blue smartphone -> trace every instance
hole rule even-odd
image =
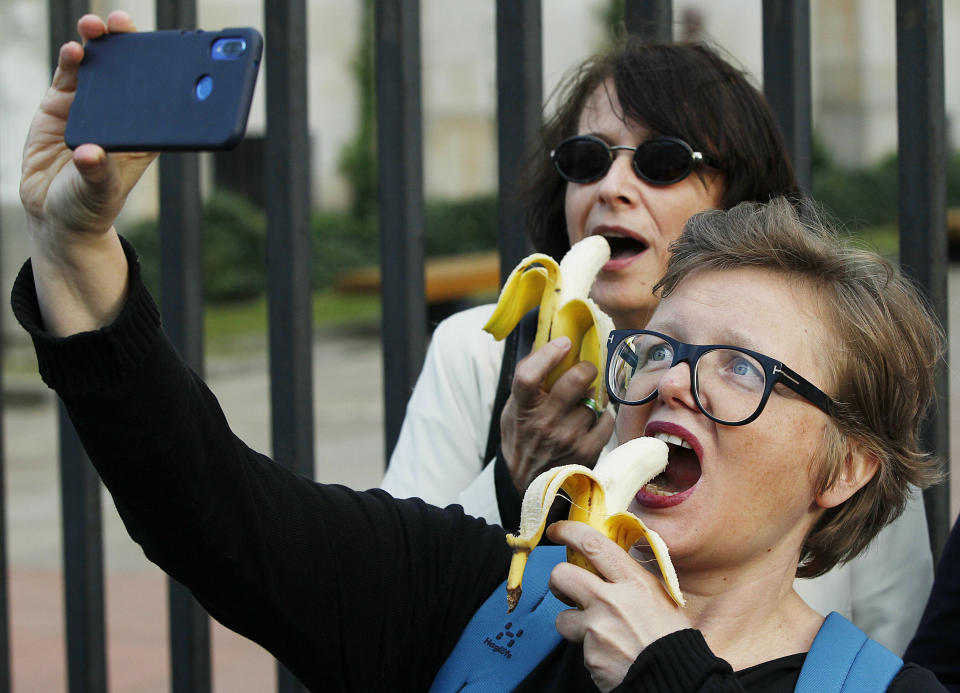
[[[88,142],[98,144],[108,151],[221,150],[235,146],[244,134],[262,54],[263,42],[261,34],[254,28],[246,27],[212,32],[175,30],[108,35],[86,42],[84,58],[79,67],[77,88],[65,131],[65,142],[71,149]]]

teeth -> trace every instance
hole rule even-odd
[[[607,336],[613,328],[612,320],[588,297],[597,274],[610,257],[609,243],[601,236],[590,236],[573,245],[559,264],[547,255],[535,253],[522,260],[506,280],[493,313],[483,329],[499,340],[504,339],[530,309],[539,306],[538,324],[533,346],[534,351],[550,340],[565,335],[571,339],[572,348],[565,358],[546,378],[544,388],[548,391],[560,376],[579,361],[589,361],[597,367],[597,375],[592,384],[592,398],[602,407],[607,405],[607,394],[603,379],[606,357]]]
[[[572,464],[553,468],[539,475],[528,487],[522,502],[519,535],[507,534],[507,542],[514,550],[507,580],[508,612],[513,610],[520,598],[522,578],[529,552],[538,544],[543,533],[548,512],[558,492],[565,492],[571,502],[569,520],[582,521],[600,531],[627,551],[643,537],[647,540],[659,565],[666,590],[679,606],[685,603],[665,542],[627,509],[638,488],[646,485],[667,466],[667,449],[663,442],[647,437],[628,441],[600,459],[593,470],[584,466]],[[593,568],[581,553],[568,550],[567,561],[594,572]],[[666,491],[657,495],[673,495]]]
[[[673,492],[663,489],[658,488],[651,483],[647,483],[644,487],[645,492],[651,495],[666,497],[675,496],[677,492]]]
[[[681,447],[687,449],[692,449],[692,446],[687,441],[676,435],[661,432],[653,435],[653,437],[666,443]]]

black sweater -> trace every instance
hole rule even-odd
[[[294,474],[246,446],[231,431],[213,394],[180,358],[161,330],[158,311],[141,281],[133,251],[125,244],[131,265],[128,301],[115,323],[100,330],[57,340],[43,330],[29,262],[18,276],[11,298],[16,316],[34,340],[42,377],[62,398],[88,454],[111,493],[130,534],[150,559],[190,589],[215,619],[267,648],[313,691],[427,690],[475,610],[505,578],[510,555],[502,528],[465,515],[459,506],[437,509],[417,500],[398,500],[381,491],[357,492],[342,486],[319,484]],[[805,655],[780,658],[734,674],[726,662],[713,656],[699,632],[691,629],[660,639],[641,653],[618,691],[738,690],[792,691]],[[582,660],[582,647],[564,641],[526,678],[522,691],[595,691]],[[941,690],[926,670],[908,666],[898,676],[890,690]]]
[[[956,520],[944,548],[937,569],[930,596],[916,633],[904,655],[904,661],[913,662],[932,670],[951,693],[960,693],[960,520]]]

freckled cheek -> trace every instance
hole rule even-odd
[[[777,480],[792,464],[789,460],[793,457],[797,448],[789,442],[789,436],[764,436],[746,439],[741,449],[742,459],[744,463],[744,473],[751,475],[756,479]]]
[[[740,462],[736,474],[738,482],[758,492],[757,501],[765,497],[770,503],[759,503],[752,505],[757,515],[775,515],[796,502],[802,505],[806,504],[802,489],[806,479],[815,443],[811,438],[811,430],[799,421],[787,420],[769,425],[764,435],[745,436],[735,456]]]

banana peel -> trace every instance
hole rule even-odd
[[[522,501],[519,534],[507,534],[507,543],[513,550],[507,581],[508,614],[516,607],[522,592],[522,578],[530,552],[542,539],[548,513],[557,494],[562,491],[569,497],[572,505],[567,519],[583,522],[603,533],[627,551],[641,539],[645,539],[651,548],[661,573],[665,590],[680,607],[686,604],[666,545],[658,534],[649,528],[636,516],[627,510],[637,490],[664,470],[667,463],[667,444],[654,438],[640,437],[622,444],[600,459],[593,470],[581,465],[563,465],[540,474],[529,486]],[[569,562],[596,573],[587,559],[580,553],[568,548],[567,558]]]
[[[522,260],[507,278],[493,313],[483,329],[499,341],[507,337],[527,312],[539,305],[538,324],[532,350],[538,349],[550,340],[564,335],[570,338],[572,347],[562,362],[553,369],[544,382],[544,388],[549,391],[560,376],[579,361],[589,361],[597,367],[597,375],[591,386],[593,400],[601,407],[605,407],[608,401],[602,375],[605,367],[607,337],[614,323],[588,296],[597,274],[610,257],[609,243],[602,236],[592,236],[583,239],[571,247],[559,264],[550,256],[540,253],[531,254]]]

